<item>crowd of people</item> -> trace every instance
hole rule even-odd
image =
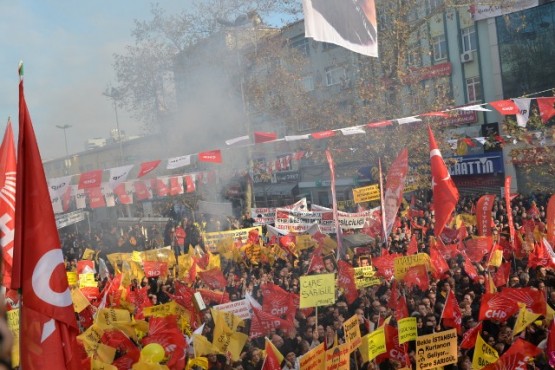
[[[460,252],[445,257],[449,268],[439,276],[428,272],[429,281],[425,289],[388,278],[376,267],[381,283],[358,289],[357,299],[349,299],[344,291],[339,288],[335,303],[314,310],[296,309],[279,318],[292,321],[291,327],[271,328],[265,335],[284,357],[282,369],[300,369],[299,359],[323,342],[326,350],[345,341],[343,323],[354,315],[358,317],[362,337],[387,322],[394,327],[399,316],[398,297],[405,297],[408,315],[417,318],[418,336],[445,330],[447,326],[443,319],[443,311],[449,291],[453,291],[462,314],[462,330],[457,338],[460,344],[465,333],[478,325],[481,299],[488,290],[488,276],[499,268],[488,265],[488,255],[473,263],[478,275],[471,277]],[[253,220],[247,215],[235,220],[198,216],[194,221],[190,214],[172,211],[165,229],[153,227],[145,231],[139,224],[124,230],[115,226],[86,233],[62,230],[60,234],[68,271],[76,269],[77,262],[88,248],[96,251],[95,259],[104,259],[111,253],[128,253],[170,246],[177,257],[190,252],[189,247],[201,255],[208,252],[202,237],[204,230],[219,231],[253,226]],[[312,247],[289,253],[253,254],[242,248],[240,259],[221,258],[221,270],[226,279],[225,292],[231,302],[251,298],[263,306],[265,288],[270,284],[290,293],[299,294],[301,276],[331,271],[337,273],[336,253],[323,255],[324,266],[313,267],[314,255],[319,252],[317,243]],[[339,259],[354,267],[365,265],[386,254],[407,254],[416,240],[418,253],[430,254],[430,246],[434,241],[434,213],[428,198],[420,197],[402,205],[392,232],[386,240],[375,234],[371,243],[346,251]],[[503,262],[510,262],[510,273],[507,282],[495,288],[501,292],[503,288],[531,287],[542,292],[549,307],[555,310],[555,274],[552,264],[531,264],[527,253],[515,253],[509,245],[509,219],[504,199],[497,197],[491,215],[494,243],[504,245]],[[481,320],[481,337],[502,356],[518,336],[545,351],[550,319],[547,314],[541,316],[518,335],[512,335],[516,315],[506,320]],[[537,244],[545,234],[548,194],[536,194],[528,197],[518,196],[512,200],[512,218],[520,243]],[[220,352],[207,355],[209,369],[233,369],[260,370],[264,361],[264,335],[249,339],[242,349],[240,359],[232,359]],[[351,353],[350,369],[387,369],[416,368],[416,345],[412,340],[398,356],[382,355],[371,361],[358,351]],[[137,286],[147,287],[152,306],[171,302],[179,292],[176,286],[184,275],[171,270],[168,275],[131,282]],[[203,324],[202,335],[212,342],[215,325],[209,309],[214,304],[207,301],[207,307],[199,313]],[[474,349],[458,347],[458,364],[444,366],[450,368],[471,369]],[[478,197],[460,198],[455,214],[473,215]],[[532,363],[535,368],[550,368],[549,357],[540,354]],[[264,230],[260,244],[269,248],[281,248]],[[193,281],[181,281],[193,289],[210,288],[198,277]],[[476,225],[466,222],[464,238],[468,240],[477,234]],[[108,265],[110,277],[98,282],[101,290],[117,272],[117,266]],[[249,335],[250,321],[236,329]],[[194,357],[193,350],[188,350],[188,357]],[[460,243],[454,236],[450,243]],[[537,240],[526,240],[533,234]]]

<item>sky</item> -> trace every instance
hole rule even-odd
[[[113,68],[114,54],[125,54],[124,46],[133,44],[134,40],[131,34],[135,20],[149,20],[152,1],[134,0],[84,0],[80,1],[58,0],[0,0],[0,11],[3,16],[0,25],[0,85],[2,89],[0,96],[0,126],[2,135],[10,116],[17,142],[18,120],[18,63],[22,60],[25,68],[24,84],[26,100],[33,123],[43,161],[66,156],[64,131],[55,126],[71,125],[66,131],[69,155],[85,150],[85,140],[92,138],[108,138],[112,129],[116,128],[116,115],[112,101],[102,94],[110,84],[116,85],[115,73]],[[128,136],[142,134],[141,125],[122,110],[118,109],[119,126]],[[180,12],[187,6],[188,0],[165,0],[159,5],[168,12]]]

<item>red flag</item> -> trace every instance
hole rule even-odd
[[[186,192],[189,193],[193,192],[196,190],[196,186],[193,177],[190,175],[186,175],[188,176],[184,176],[186,187]]]
[[[94,170],[85,173],[81,173],[78,185],[78,189],[84,189],[91,188],[100,187],[101,185],[103,170]]]
[[[277,139],[277,134],[274,132],[254,132],[254,141],[257,145],[257,143],[262,143],[272,141]]]
[[[9,289],[11,287],[14,239],[15,215],[16,165],[16,155],[12,125],[9,119],[7,125],[2,143],[0,147],[0,237],[2,249],[3,275],[2,285]]]
[[[97,208],[102,208],[106,207],[106,203],[104,194],[102,193],[101,188],[87,188],[86,192],[88,196],[89,204],[90,208],[94,209]]]
[[[265,346],[266,358],[265,358],[262,366],[262,370],[281,370],[280,361],[276,352],[277,349],[266,337],[265,342]]]
[[[506,285],[508,281],[510,274],[511,266],[511,262],[504,262],[506,263],[502,263],[493,276],[493,280],[496,287],[498,287]]]
[[[280,318],[265,312],[261,309],[251,306],[252,310],[251,326],[250,331],[250,338],[254,338],[262,336],[267,335],[276,329],[281,328],[282,330],[286,330],[294,327],[293,319],[289,321],[281,319]]]
[[[353,303],[355,299],[359,296],[356,286],[354,278],[354,268],[347,262],[339,259],[338,263],[338,284],[339,288],[343,289],[344,293],[346,299],[348,304]]]
[[[548,120],[555,116],[555,97],[547,97],[545,98],[537,98],[536,100],[539,108],[540,114],[541,119],[544,124],[546,124]]]
[[[476,343],[477,335],[481,332],[482,328],[482,321],[480,321],[477,325],[469,329],[464,333],[463,338],[460,345],[461,349],[469,349],[474,347]]]
[[[412,255],[418,253],[418,242],[416,236],[416,234],[412,234],[411,239],[408,245],[407,251],[407,255]]]
[[[313,271],[320,272],[320,271],[324,271],[325,267],[325,266],[322,255],[322,251],[323,247],[322,246],[318,246],[314,251],[311,258],[307,272],[307,274]]]
[[[418,286],[421,291],[426,291],[429,287],[429,280],[426,266],[422,264],[421,265],[417,265],[410,268],[405,275],[404,280],[408,287]]]
[[[547,342],[546,351],[546,356],[551,367],[555,367],[555,320],[552,320],[550,325],[549,325]]]
[[[463,268],[466,273],[470,278],[471,279],[476,282],[479,279],[478,274],[476,268],[465,254],[463,254],[464,258]]]
[[[291,294],[280,287],[272,283],[267,283],[260,287],[263,298],[263,304],[262,308],[264,312],[268,312],[277,317],[284,318],[288,320],[293,320],[296,311]]]
[[[394,274],[394,262],[395,258],[401,256],[400,254],[386,254],[388,255],[383,255],[372,259],[372,265],[376,267],[377,270],[376,275],[381,276],[389,280]]]
[[[493,246],[493,241],[491,236],[485,236],[481,237],[477,237],[472,239],[469,239],[463,243],[465,245],[464,250],[466,254],[470,259],[473,262],[479,263],[485,255],[489,253]]]
[[[151,188],[156,190],[156,194],[160,197],[164,197],[168,196],[169,190],[167,184],[167,179],[166,179],[154,178],[156,179],[151,179]]]
[[[509,233],[510,237],[509,240],[512,248],[514,248],[515,231],[511,206],[511,196],[510,192],[511,184],[511,176],[507,176],[505,180],[504,186],[505,198],[505,203],[507,216],[507,220],[509,228]],[[554,205],[555,207],[555,202]]]
[[[183,181],[183,177],[181,176],[172,176],[174,177],[170,177],[170,184],[169,191],[170,195],[176,195],[183,194],[184,192]]]
[[[135,181],[133,184],[135,192],[136,199],[140,201],[143,200],[147,200],[152,198],[152,195],[145,182],[140,180],[139,181]]]
[[[143,269],[145,273],[145,276],[149,278],[151,277],[166,276],[168,275],[168,266],[167,262],[153,261],[143,261]]]
[[[127,204],[131,204],[133,203],[133,199],[127,192],[125,183],[121,183],[115,187],[113,191],[117,196],[120,204],[126,205]]]
[[[477,231],[478,235],[483,236],[490,236],[492,233],[491,226],[492,216],[492,210],[494,203],[496,195],[484,195],[479,198],[476,208],[477,226]]]
[[[528,309],[532,312],[543,315],[547,314],[546,313],[546,301],[545,294],[541,291],[535,288],[529,287],[523,288],[504,288],[499,295],[508,301],[513,302],[520,302],[525,304]]]
[[[210,151],[202,152],[198,153],[198,160],[201,162],[222,163],[222,158],[221,151],[219,150],[214,150]]]
[[[428,126],[429,141],[430,147],[430,156],[432,179],[433,201],[433,205],[435,212],[435,217],[436,221],[434,229],[434,235],[439,236],[450,217],[459,199],[459,193],[448,171],[436,142],[431,128]]]
[[[21,367],[27,369],[38,369],[47,365],[53,369],[80,369],[80,364],[78,344],[76,340],[78,329],[64,265],[64,260],[41,158],[24,95],[23,78],[19,85],[19,126],[18,157],[16,183],[16,219],[12,287],[21,289],[22,301],[20,324],[20,351]]]
[[[224,290],[227,284],[227,280],[220,269],[215,268],[210,270],[204,271],[198,271],[198,275],[201,280],[212,289],[219,289]]]
[[[326,131],[319,132],[315,133],[312,133],[311,136],[315,139],[322,139],[331,137],[335,136],[336,132],[332,130],[328,130]]]
[[[494,370],[517,369],[525,369],[528,367],[529,361],[543,352],[538,347],[523,339],[517,338],[509,347],[507,351],[502,354],[497,361],[482,368],[482,370]]]
[[[482,295],[479,316],[479,320],[495,320],[503,322],[506,321],[520,309],[516,301],[512,301],[503,296],[499,293],[486,293]]]
[[[202,297],[205,302],[219,304],[230,302],[229,294],[226,292],[215,291],[206,289],[198,289],[198,292],[200,292]]]
[[[462,313],[460,309],[459,303],[458,303],[453,290],[449,290],[445,303],[443,310],[443,316],[442,314],[443,324],[447,327],[456,328],[459,335],[462,333]]]
[[[508,99],[509,100],[501,100],[488,103],[493,107],[502,115],[513,115],[520,114],[520,110],[518,107],[512,100]]]
[[[441,279],[446,272],[449,271],[449,266],[447,262],[438,249],[434,244],[430,244],[430,259],[433,276],[438,279]]]
[[[137,174],[137,178],[140,178],[155,170],[159,164],[160,164],[161,160],[157,160],[153,161],[145,162],[141,163],[139,173]]]

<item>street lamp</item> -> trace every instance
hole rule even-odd
[[[65,149],[65,150],[64,171],[67,176],[68,172],[68,168],[71,166],[71,162],[69,159],[68,146],[67,139],[67,135],[66,131],[67,129],[73,127],[70,125],[66,124],[64,125],[56,125],[56,127],[63,130],[64,131]]]
[[[118,133],[118,137],[120,156],[120,164],[123,165],[124,161],[123,148],[122,144],[121,131],[119,126],[119,122],[117,106],[117,100],[121,99],[121,94],[118,89],[110,86],[101,94],[111,99],[112,99],[114,107],[116,122],[116,128]]]
[[[68,150],[67,136],[66,131],[67,129],[73,127],[70,125],[67,124],[63,125],[56,125],[56,127],[63,130],[64,132],[65,145],[66,159],[69,155]]]

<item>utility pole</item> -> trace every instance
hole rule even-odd
[[[122,136],[119,124],[118,111],[117,106],[117,102],[121,97],[120,91],[113,87],[109,86],[102,94],[112,100],[114,107],[116,123],[116,127],[118,134],[118,139],[120,155],[120,165],[124,165],[124,157],[122,140]]]

